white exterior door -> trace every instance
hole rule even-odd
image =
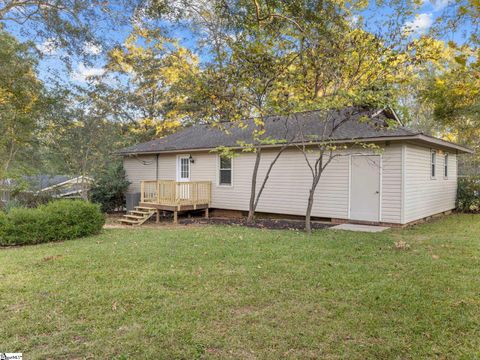
[[[190,162],[189,155],[181,155],[183,156],[178,156],[177,161],[177,181],[180,182],[186,182],[190,181]]]
[[[351,177],[350,200],[350,219],[354,220],[371,221],[377,222],[380,221],[380,208],[381,188],[380,184],[381,172],[381,158],[377,155],[352,155],[351,160]]]
[[[177,182],[180,182],[176,186],[176,197],[180,199],[188,199],[190,194],[189,184],[186,182],[190,182],[190,155],[182,155],[177,157]],[[187,184],[180,184],[184,182]]]

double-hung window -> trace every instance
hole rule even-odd
[[[232,184],[232,158],[227,156],[220,156],[219,159],[219,185],[227,186],[231,186]]]
[[[433,180],[436,176],[436,150],[431,150],[431,177]]]

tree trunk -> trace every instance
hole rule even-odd
[[[253,211],[255,213],[259,201],[268,180],[271,172],[275,164],[280,156],[287,147],[283,146],[276,155],[275,157],[270,164],[266,174],[261,185],[255,200]]]
[[[310,189],[309,194],[306,212],[305,219],[305,231],[309,234],[311,234],[312,230],[311,225],[311,212],[313,207],[314,199],[314,194],[315,190],[314,189]]]
[[[261,158],[261,149],[262,148],[258,147],[256,153],[256,157],[253,171],[252,176],[251,190],[249,206],[249,213],[247,219],[247,223],[249,224],[253,223],[255,215],[255,207],[256,189],[256,185],[258,173],[259,166]]]
[[[309,234],[311,234],[312,230],[311,223],[311,212],[313,207],[315,191],[323,172],[322,168],[314,177],[312,183],[311,190],[310,188],[309,194],[306,212],[305,219],[305,231]]]
[[[83,179],[82,184],[81,196],[84,201],[88,201],[88,188],[87,181],[86,183]]]
[[[86,190],[86,183],[85,178],[82,174],[82,176],[80,184],[80,195],[82,200],[87,201],[88,199],[88,194]],[[77,186],[78,184],[78,179],[77,181]]]

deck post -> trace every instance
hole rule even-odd
[[[178,224],[178,214],[177,210],[174,210],[174,216],[173,220],[174,224]]]
[[[209,219],[209,210],[208,206],[205,210],[205,218],[208,219]]]
[[[160,221],[160,210],[157,209],[156,212],[156,223],[158,224]]]

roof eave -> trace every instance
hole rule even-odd
[[[334,142],[338,144],[345,143],[368,142],[397,141],[415,140],[447,148],[454,149],[459,152],[471,154],[475,152],[469,148],[424,134],[411,134],[413,135],[391,136],[383,136],[367,138],[340,139]],[[153,155],[163,153],[163,154],[183,152],[188,151],[192,152],[207,151],[212,151],[217,147],[212,147],[210,148],[188,148],[165,150],[139,151],[135,152],[117,152],[116,155],[121,156],[144,155]],[[264,148],[274,148],[283,145],[277,144],[272,145],[264,145]],[[240,149],[243,147],[237,146],[232,147],[232,149]],[[299,144],[292,144],[292,147]]]
[[[474,153],[474,150],[470,148],[457,144],[444,140],[431,136],[423,134],[417,134],[419,135],[415,135],[415,139],[426,142],[432,144],[448,148],[454,149],[461,153],[465,153],[472,154]]]

